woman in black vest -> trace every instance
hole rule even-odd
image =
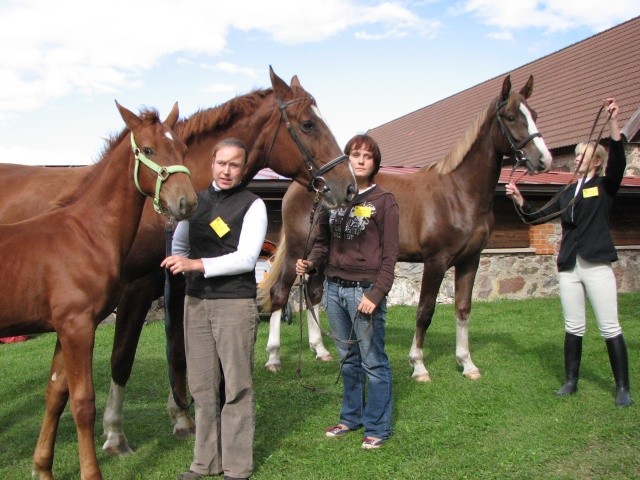
[[[195,405],[196,436],[193,461],[189,470],[178,475],[178,480],[194,480],[224,472],[224,479],[247,479],[253,472],[253,444],[255,428],[254,392],[252,380],[257,323],[255,266],[266,236],[267,216],[265,204],[259,197],[245,189],[241,182],[246,166],[246,146],[239,140],[231,138],[222,141],[214,147],[212,158],[213,182],[209,188],[198,193],[198,210],[188,222],[180,222],[176,229],[173,242],[173,254],[161,263],[174,274],[185,273],[187,283],[184,316],[185,348],[189,386]],[[221,407],[219,387],[224,376],[225,402]]]
[[[612,97],[602,100],[610,116],[609,125],[610,135],[609,156],[602,176],[606,155],[602,145],[580,144],[576,147],[576,166],[580,175],[587,174],[582,186],[582,179],[566,190],[554,204],[541,212],[533,213],[533,207],[525,201],[514,183],[506,185],[506,193],[534,220],[561,210],[562,239],[557,261],[559,276],[560,295],[565,323],[564,359],[566,376],[564,386],[555,394],[559,397],[577,392],[583,338],[586,325],[585,303],[587,295],[594,311],[600,332],[605,340],[616,385],[616,406],[627,406],[631,404],[629,389],[628,360],[627,350],[618,317],[616,280],[610,263],[618,259],[609,229],[609,223],[613,200],[621,184],[626,166],[625,152],[617,120],[619,108]],[[574,205],[566,208],[572,200]]]

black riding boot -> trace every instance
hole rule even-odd
[[[565,382],[561,389],[556,392],[556,396],[562,396],[574,394],[577,390],[577,385],[579,377],[579,372],[582,350],[582,341],[583,337],[575,335],[565,332],[564,351],[565,375]]]
[[[626,344],[623,335],[621,334],[617,336],[606,340],[609,357],[616,385],[616,398],[615,403],[619,406],[627,406],[631,405],[631,401],[629,389],[628,358]]]

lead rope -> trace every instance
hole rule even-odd
[[[170,284],[170,280],[171,274],[168,268],[165,268],[164,302],[165,335],[167,340],[166,345],[166,355],[168,366],[169,381],[172,395],[175,403],[181,410],[186,411],[190,409],[194,402],[193,397],[188,405],[184,404],[176,393],[174,375],[171,367],[172,363],[172,357],[170,345],[170,329],[171,325],[170,310],[171,291]],[[174,228],[173,218],[170,218],[165,224],[165,229],[166,233],[165,238],[166,254],[165,258],[172,254],[172,244]]]
[[[352,340],[355,322],[360,314],[360,312],[356,312],[356,318],[349,335],[349,339],[340,339],[329,331],[323,329],[313,307],[307,288],[307,280],[304,275],[300,275],[298,287],[299,291],[299,345],[296,374],[298,382],[302,387],[316,393],[328,393],[332,391],[339,382],[344,364],[349,355],[352,345],[361,341],[359,340]],[[303,305],[306,305],[306,309],[312,313],[313,320],[324,335],[338,342],[344,343],[348,345],[348,350],[346,355],[339,363],[339,370],[334,382],[328,389],[322,389],[303,383],[301,377],[302,352],[303,338],[302,320],[304,309]],[[319,219],[319,214],[316,215],[317,209],[320,204],[320,192],[316,191],[316,193],[310,213],[310,227],[302,259],[306,259],[309,252],[310,242],[312,233]],[[370,320],[368,330],[373,325]]]
[[[530,220],[526,218],[541,212],[558,201],[561,195],[570,188],[584,160],[584,155],[575,169],[572,177],[566,186],[561,190],[551,199],[540,208],[529,213],[525,213],[515,199],[512,199],[517,213],[525,224],[542,223],[546,221],[557,217],[563,214],[568,209],[573,206],[583,188],[588,171],[582,175],[582,180],[578,189],[575,195],[566,206],[557,212],[549,214],[534,220]],[[610,112],[607,119],[602,126],[595,141],[589,160],[590,163],[595,153],[596,147],[599,143],[602,137],[605,128],[611,118]],[[597,114],[589,135],[586,145],[589,145],[594,132],[597,127],[604,106],[601,106]],[[511,174],[513,176],[513,169]]]

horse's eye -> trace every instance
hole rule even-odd
[[[142,150],[145,156],[149,156],[153,154],[153,152],[151,148],[147,147],[143,147]]]
[[[506,117],[507,121],[512,122],[516,119],[515,118],[513,115],[507,115]]]
[[[308,133],[314,130],[315,128],[315,123],[310,120],[306,120],[308,121],[303,121],[301,124],[301,128],[303,132]]]

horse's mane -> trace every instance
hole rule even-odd
[[[489,116],[495,109],[495,102],[493,102],[483,110],[475,119],[465,133],[459,138],[451,149],[438,161],[422,168],[421,171],[425,171],[435,167],[438,174],[442,175],[450,173],[460,165],[478,137],[483,125]],[[507,109],[511,108],[515,102],[519,101],[519,95],[511,94],[508,100]]]
[[[105,143],[98,156],[99,160],[95,162],[94,166],[87,175],[80,186],[73,192],[64,194],[50,202],[56,207],[63,207],[74,203],[87,190],[94,180],[102,171],[109,162],[106,161],[120,144],[123,141],[131,134],[129,128],[124,128],[120,133],[112,134],[105,138]],[[142,120],[144,126],[161,123],[158,111],[155,108],[143,107],[138,117]]]
[[[460,165],[476,140],[485,121],[489,113],[489,106],[484,111],[477,115],[471,125],[463,135],[459,138],[451,149],[438,161],[423,168],[422,170],[428,170],[434,167],[438,174],[442,175],[450,173]]]
[[[174,128],[174,130],[184,143],[188,143],[195,137],[205,131],[210,132],[212,131],[211,125],[215,125],[217,129],[223,129],[230,125],[239,116],[247,117],[251,115],[261,103],[265,97],[272,93],[272,89],[260,89],[234,98],[218,106],[199,110],[192,115],[178,122]]]

